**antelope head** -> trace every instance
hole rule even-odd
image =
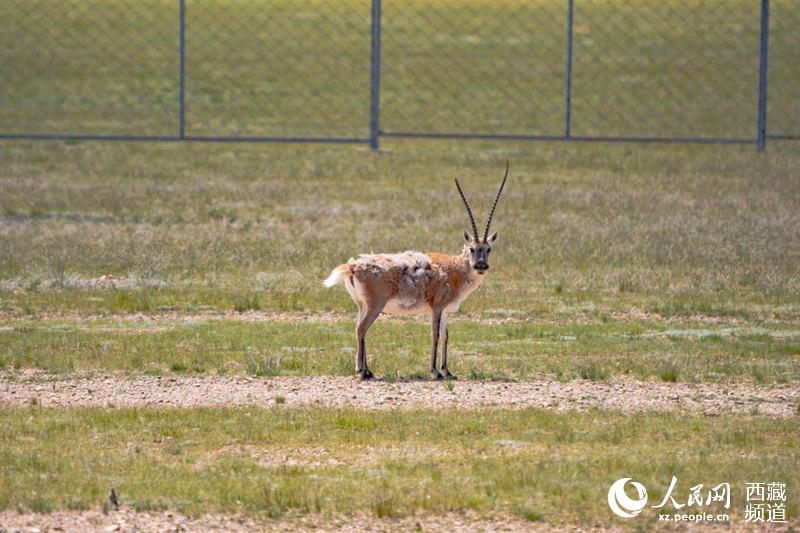
[[[503,179],[497,192],[487,221],[482,239],[479,236],[478,228],[472,211],[457,179],[455,181],[456,185],[469,217],[472,229],[472,234],[466,231],[464,232],[465,244],[465,252],[468,256],[469,263],[472,269],[476,271],[479,275],[483,275],[489,268],[488,258],[493,245],[496,241],[499,234],[495,231],[490,236],[489,232],[495,209],[508,177],[509,165],[507,160],[505,172]]]

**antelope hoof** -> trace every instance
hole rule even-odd
[[[373,379],[373,375],[371,371],[369,369],[365,369],[360,372],[360,379],[363,381]]]
[[[451,374],[447,368],[443,368],[442,371],[442,377],[443,375],[444,379],[457,380],[457,378],[455,375]]]
[[[440,380],[444,379],[444,376],[436,370],[435,369],[431,371],[434,380]]]

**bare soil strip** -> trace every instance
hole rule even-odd
[[[192,518],[175,511],[155,511],[139,512],[123,507],[105,514],[98,510],[76,511],[60,511],[47,514],[0,511],[0,532],[85,531],[109,533],[116,532],[214,531],[239,532],[262,531],[301,532],[338,531],[351,533],[408,531],[445,532],[465,533],[470,532],[568,532],[582,531],[613,532],[627,530],[618,525],[586,526],[565,524],[553,525],[543,522],[532,522],[508,515],[499,515],[489,518],[481,518],[470,512],[439,515],[425,515],[395,518],[380,518],[362,512],[353,516],[289,515],[276,519],[219,514],[206,514]],[[754,525],[736,519],[723,527],[729,531],[791,531],[799,525],[797,519],[790,519],[784,524]],[[650,529],[661,531],[719,531],[719,525],[700,522],[689,525],[669,523],[650,525]]]
[[[796,383],[762,386],[747,384],[728,385],[703,383],[693,384],[637,381],[625,379],[614,379],[607,382],[542,380],[518,382],[466,381],[359,381],[354,377],[320,376],[314,377],[176,376],[127,376],[120,373],[76,375],[48,375],[36,369],[18,373],[0,372],[0,405],[12,405],[133,407],[138,406],[161,407],[234,406],[289,407],[308,406],[373,410],[406,409],[472,409],[495,408],[517,409],[535,407],[565,411],[595,408],[633,412],[654,410],[686,412],[711,416],[727,412],[755,414],[772,417],[796,417],[800,403],[800,388]]]
[[[82,322],[90,323],[112,321],[143,324],[165,323],[170,324],[192,324],[221,321],[300,323],[328,323],[351,320],[355,321],[356,311],[320,311],[311,313],[260,311],[250,310],[239,312],[233,310],[221,311],[217,310],[197,313],[166,312],[150,313],[89,314],[78,311],[69,312],[59,311],[39,313],[34,316],[13,313],[0,309],[0,321],[9,323],[28,322],[32,320]],[[491,325],[524,323],[543,324],[585,324],[602,322],[598,317],[529,316],[513,313],[498,312],[496,316],[456,314],[448,320],[459,322],[469,322]],[[680,316],[664,316],[660,314],[638,310],[622,312],[612,312],[610,316],[612,320],[624,322],[692,323],[737,325],[743,322],[741,318],[727,316],[723,317],[699,314]],[[379,320],[392,322],[413,321],[427,324],[430,320],[428,316],[402,316],[382,315]],[[763,322],[795,324],[797,320],[779,320],[764,317]]]
[[[90,531],[105,532],[226,531],[235,532],[258,531],[342,531],[347,532],[432,531],[462,532],[481,531],[582,531],[580,527],[552,526],[505,516],[488,519],[481,519],[470,514],[450,513],[440,516],[428,516],[396,518],[378,518],[373,515],[361,514],[350,517],[333,517],[314,515],[289,516],[278,519],[263,519],[246,516],[208,514],[196,517],[189,517],[173,511],[160,511],[138,512],[123,508],[104,515],[100,510],[55,512],[48,514],[23,513],[19,514],[13,511],[0,511],[0,532],[11,531],[29,532],[34,531]],[[603,528],[603,532],[620,529]]]

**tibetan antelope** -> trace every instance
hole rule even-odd
[[[461,253],[455,256],[439,253],[423,253],[411,251],[395,254],[365,254],[336,267],[324,282],[326,288],[342,282],[360,310],[356,329],[357,347],[356,371],[364,381],[374,376],[367,366],[365,339],[367,330],[382,312],[390,314],[412,314],[431,313],[432,341],[430,371],[435,379],[454,378],[447,367],[448,328],[447,315],[458,310],[460,303],[479,286],[489,268],[488,257],[497,238],[497,232],[488,234],[495,209],[508,176],[508,160],[505,173],[492,205],[482,239],[470,207],[457,179],[455,183],[468,215],[473,233],[464,232],[465,242]],[[436,366],[440,332],[443,331],[440,373]]]

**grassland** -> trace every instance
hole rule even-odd
[[[749,148],[582,146],[468,145],[398,143],[392,151],[378,155],[347,148],[90,144],[19,144],[3,144],[4,175],[0,179],[4,226],[0,238],[3,314],[14,322],[2,336],[3,362],[7,366],[73,370],[81,367],[141,369],[152,368],[243,369],[251,358],[281,359],[275,373],[344,373],[351,343],[351,303],[343,290],[325,290],[320,283],[331,267],[362,251],[417,249],[457,250],[465,219],[450,179],[461,175],[480,214],[486,210],[504,154],[512,158],[512,179],[496,218],[501,237],[489,279],[464,306],[467,323],[454,326],[455,361],[466,375],[522,378],[539,372],[574,377],[585,367],[602,366],[601,376],[625,373],[651,378],[672,367],[687,380],[752,378],[761,382],[797,379],[800,247],[798,218],[800,157],[793,145],[776,145],[763,157]],[[388,373],[417,373],[427,343],[423,324],[403,322],[377,325],[373,333],[380,366]],[[252,324],[229,321],[185,325],[180,316],[252,310],[309,314],[334,311],[340,318],[334,323]],[[151,331],[125,317],[131,313],[175,316]],[[314,339],[313,354],[290,352]],[[101,280],[108,274],[120,282],[110,287]],[[499,319],[514,323],[492,328]]]
[[[353,365],[351,304],[343,290],[323,290],[320,281],[332,266],[359,252],[411,248],[457,250],[465,221],[450,178],[461,176],[479,213],[484,213],[506,155],[512,160],[512,178],[496,218],[501,237],[487,282],[464,306],[462,318],[452,323],[453,368],[462,379],[516,380],[544,375],[601,380],[621,375],[647,380],[710,382],[798,383],[800,329],[797,152],[795,145],[774,144],[764,156],[744,147],[396,143],[380,155],[349,147],[173,145],[78,143],[2,145],[0,264],[2,272],[0,358],[7,371],[36,367],[55,373],[125,371],[129,373],[290,375],[349,374]],[[269,516],[364,512],[381,516],[470,511],[486,517],[511,515],[548,524],[612,524],[603,491],[621,475],[634,475],[660,496],[673,472],[683,483],[729,481],[734,484],[734,521],[740,521],[742,484],[753,479],[797,481],[796,417],[776,421],[758,416],[697,417],[663,412],[637,414],[536,411],[364,412],[297,408],[276,403],[278,410],[248,408],[226,409],[4,408],[0,462],[3,478],[15,480],[0,492],[0,506],[36,511],[97,506],[112,483],[135,508],[176,508],[188,513],[239,512]],[[425,323],[397,320],[378,323],[369,334],[376,373],[390,380],[423,377],[428,343]],[[789,496],[788,517],[797,517],[797,496]]]
[[[792,382],[800,379],[800,333],[774,325],[757,329],[701,324],[655,325],[651,323],[541,324],[507,323],[499,326],[466,321],[452,323],[451,371],[463,379],[523,380],[545,376],[565,380],[578,378],[600,380],[620,375],[642,379],[699,382]],[[57,373],[83,370],[163,373],[180,372],[222,374],[241,373],[257,376],[292,375],[351,375],[354,367],[353,323],[339,321],[327,323],[226,321],[186,322],[163,320],[142,323],[108,320],[86,322],[78,321],[16,321],[0,335],[0,366],[11,369],[38,368]],[[410,321],[380,323],[370,332],[371,362],[378,375],[391,379],[426,378],[429,331],[426,325]]]
[[[9,482],[0,486],[0,506],[45,511],[57,508],[79,509],[97,506],[111,486],[116,486],[124,502],[139,509],[177,509],[191,513],[212,510],[280,515],[292,511],[329,513],[366,511],[381,516],[399,516],[419,511],[431,513],[472,510],[484,515],[512,513],[533,521],[589,525],[609,522],[605,494],[610,483],[633,472],[647,487],[653,502],[661,500],[673,474],[681,480],[675,495],[680,502],[693,484],[731,482],[733,514],[738,521],[744,502],[745,482],[757,479],[786,481],[790,488],[800,482],[796,446],[799,439],[797,424],[759,419],[742,424],[740,418],[690,419],[660,414],[624,415],[600,411],[567,415],[537,410],[439,414],[427,411],[378,413],[348,411],[227,409],[155,410],[50,409],[0,409],[0,421],[7,430],[0,434],[0,475]],[[788,516],[797,514],[797,494],[789,492]],[[652,524],[656,514],[649,508],[638,525]]]
[[[747,318],[797,318],[799,240],[797,236],[800,158],[795,144],[775,145],[766,156],[741,148],[524,145],[457,145],[398,143],[393,151],[379,155],[344,148],[125,144],[2,144],[2,254],[0,260],[4,289],[5,307],[21,312],[60,308],[102,312],[169,309],[230,308],[252,295],[261,308],[311,311],[347,308],[346,293],[323,289],[319,282],[334,265],[359,252],[414,248],[458,251],[466,218],[451,181],[460,175],[481,219],[485,215],[506,155],[512,159],[512,177],[495,221],[501,238],[490,280],[465,306],[469,313],[503,309],[541,316],[570,307],[573,315],[584,316],[636,307],[666,315],[706,314]],[[134,278],[128,291],[82,289],[80,280],[107,275]]]
[[[451,324],[451,368],[462,380],[631,379],[762,386],[800,381],[800,151],[797,144],[772,142],[764,155],[747,146],[715,146],[404,142],[385,140],[380,154],[351,146],[301,145],[3,142],[0,146],[0,371],[4,380],[32,367],[79,380],[80,373],[186,375],[347,375],[353,371],[352,304],[342,288],[324,289],[320,283],[332,267],[359,253],[414,249],[458,252],[467,221],[451,179],[459,176],[482,222],[508,157],[512,173],[493,226],[501,232],[488,277]],[[623,476],[635,476],[659,500],[674,473],[682,491],[697,483],[731,482],[734,521],[741,521],[745,481],[787,482],[787,516],[798,520],[798,418],[772,419],[754,414],[701,417],[671,412],[438,411],[363,411],[299,408],[276,401],[276,407],[161,409],[0,407],[0,508],[39,512],[99,507],[110,485],[135,509],[177,509],[189,513],[425,515],[469,511],[488,518],[509,514],[546,525],[617,525],[605,503],[608,484]],[[187,0],[187,133],[191,135],[367,135],[369,7],[365,2],[261,2]],[[754,135],[758,22],[753,1],[711,3],[576,2],[573,134]],[[470,1],[459,4],[461,20],[451,18],[452,2],[385,2],[382,120],[384,130],[563,133],[564,7],[559,2]],[[0,33],[0,132],[174,134],[177,130],[177,6],[172,0],[36,2],[0,1],[10,31]],[[797,133],[796,6],[775,0],[771,30],[769,132]],[[412,320],[391,320],[376,324],[367,338],[374,371],[388,380],[425,378],[428,325]],[[652,513],[633,526],[653,526]]]

